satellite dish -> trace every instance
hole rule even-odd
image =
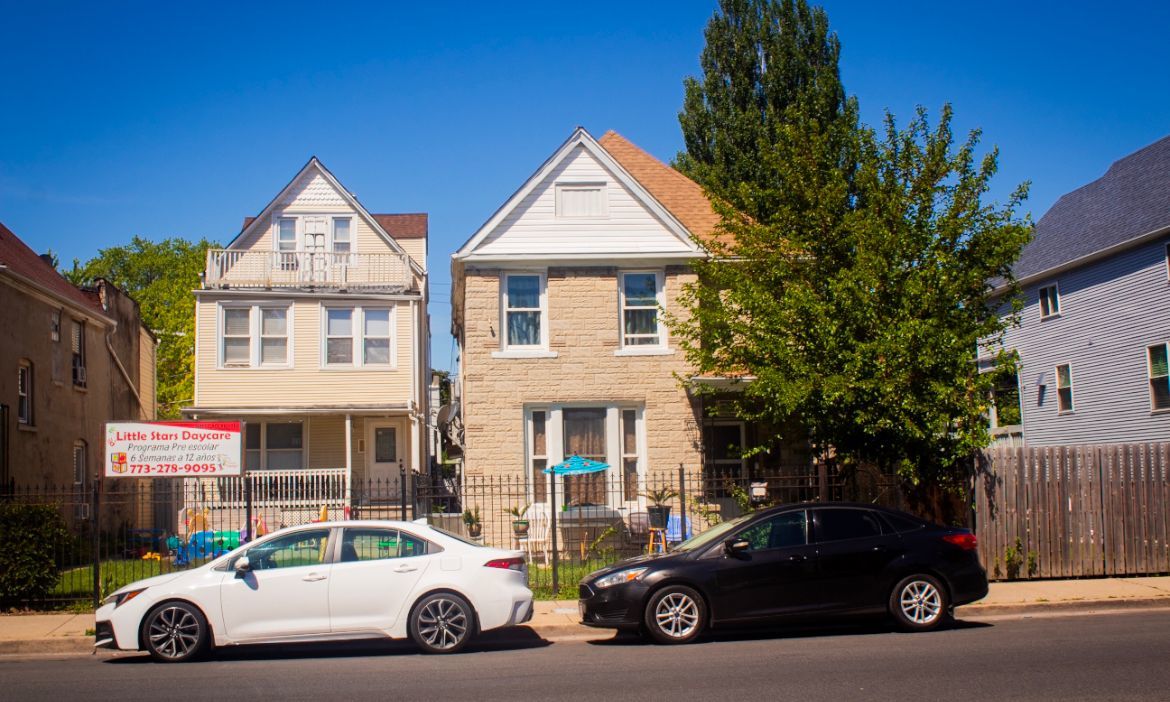
[[[459,412],[459,406],[457,402],[452,402],[441,407],[438,411],[436,418],[437,423],[441,426],[447,425]]]

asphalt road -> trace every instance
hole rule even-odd
[[[1170,700],[1170,608],[1089,615],[964,620],[951,629],[927,634],[899,634],[880,625],[821,627],[723,634],[687,647],[659,647],[626,638],[546,642],[525,629],[490,637],[472,651],[456,656],[422,656],[405,643],[240,649],[221,653],[212,660],[182,665],[160,665],[139,654],[0,657],[0,700],[269,700],[497,700],[587,700],[591,702],[636,699],[721,700],[932,700],[948,699]]]

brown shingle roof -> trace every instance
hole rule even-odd
[[[85,310],[105,316],[99,302],[90,298],[60,275],[52,266],[42,259],[18,237],[0,222],[0,264],[19,276]]]
[[[370,214],[391,237],[397,239],[425,239],[428,235],[428,213],[410,213],[408,214]]]
[[[702,187],[673,168],[665,164],[638,147],[611,129],[600,138],[598,143],[657,200],[695,236],[701,240],[714,237],[722,241],[728,236],[715,230],[721,218],[714,210]]]

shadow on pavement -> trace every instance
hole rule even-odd
[[[372,639],[359,641],[276,644],[233,646],[216,649],[212,654],[190,664],[239,660],[253,661],[322,658],[338,658],[380,656],[420,656],[424,655],[410,640],[392,640]],[[526,625],[497,631],[491,631],[481,634],[471,641],[457,656],[468,655],[473,653],[533,649],[553,645]],[[153,660],[146,654],[130,654],[108,659],[104,663],[119,665],[132,664],[154,664]]]
[[[879,619],[865,622],[852,621],[837,623],[819,622],[785,626],[759,626],[728,628],[709,631],[698,639],[694,645],[719,642],[791,639],[819,637],[901,634],[891,623]],[[651,640],[633,633],[617,632],[612,638],[591,640],[586,643],[598,646],[625,646],[654,645]],[[915,635],[944,634],[951,631],[992,627],[991,623],[962,620],[957,620],[935,631]]]

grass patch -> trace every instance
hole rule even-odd
[[[187,569],[174,566],[169,560],[112,559],[104,561],[100,564],[100,577],[103,596],[135,581],[167,573]],[[62,571],[56,585],[47,596],[51,599],[72,598],[83,598],[93,595],[93,568],[90,564]]]
[[[599,561],[591,561],[583,563],[561,563],[558,570],[559,590],[556,594],[552,590],[552,566],[544,566],[533,563],[529,563],[529,587],[533,591],[535,599],[543,600],[562,599],[576,599],[578,582],[584,577],[609,563]]]

